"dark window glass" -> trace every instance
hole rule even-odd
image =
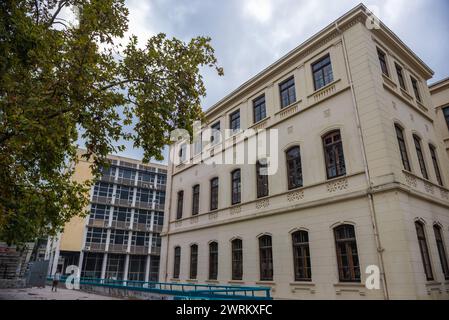
[[[190,250],[191,248],[190,265],[190,279],[196,279],[197,277],[198,256],[198,245],[194,244],[195,245],[191,245]]]
[[[303,186],[302,171],[301,162],[300,149],[299,145],[295,147],[293,147],[286,152],[287,167],[288,181],[288,186],[289,190],[291,190]]]
[[[177,197],[177,219],[181,219],[183,214],[183,199],[184,193],[183,191],[179,191]]]
[[[243,255],[242,240],[238,239],[236,239],[232,241],[232,280],[242,280],[243,274]]]
[[[209,280],[217,280],[218,274],[218,244],[217,242],[213,242],[209,244]]]
[[[425,179],[428,179],[428,175],[424,158],[421,146],[421,143],[420,138],[415,135],[413,137],[416,150],[419,163],[421,171],[422,174]]]
[[[360,282],[360,270],[357,247],[356,242],[355,231],[354,226],[350,225],[342,225],[334,228],[334,233],[336,245],[337,261],[338,263],[339,279],[342,282]]]
[[[386,57],[385,53],[379,49],[377,49],[378,56],[382,72],[384,75],[389,76],[389,73],[387,64]]]
[[[221,133],[220,132],[220,122],[217,122],[211,126],[212,133],[211,138],[210,140],[212,144],[216,144],[220,142]]]
[[[314,81],[314,86],[315,90],[317,90],[325,86],[333,81],[333,74],[330,56],[328,55],[312,65],[312,69]]]
[[[103,197],[112,198],[113,190],[113,184],[108,183],[96,182],[94,188],[93,195],[99,197]]]
[[[267,165],[264,161],[263,165],[259,160],[256,164],[257,185],[257,197],[260,198],[268,196],[269,194],[268,176],[267,171]]]
[[[442,109],[443,111],[444,116],[446,121],[446,123],[449,129],[449,107],[444,108]]]
[[[256,123],[266,118],[266,108],[265,95],[262,96],[258,98],[253,101],[253,111],[254,123]]]
[[[430,257],[427,244],[424,228],[424,226],[421,222],[417,221],[416,223],[415,221],[415,226],[417,234],[418,242],[421,254],[423,265],[427,280],[430,281],[434,279],[431,264]]]
[[[180,275],[180,271],[181,253],[181,247],[175,247],[174,252],[174,264],[173,277],[174,279],[178,279]]]
[[[241,171],[238,169],[231,173],[232,181],[232,193],[231,191],[232,197],[232,206],[241,202]]]
[[[218,208],[218,197],[219,179],[217,178],[215,178],[211,180],[211,185],[210,204],[210,210],[217,210]]]
[[[448,280],[449,278],[449,269],[447,257],[445,248],[442,235],[442,229],[438,225],[434,225],[434,230],[436,241],[438,251],[441,264],[444,275],[446,280]]]
[[[240,128],[240,110],[238,110],[236,111],[230,115],[230,129],[234,132],[238,131]]]
[[[310,254],[309,245],[308,232],[304,231],[298,231],[292,234],[293,255],[294,263],[295,281],[311,281],[311,271]]]
[[[259,238],[259,247],[260,269],[260,281],[273,281],[273,268],[272,245],[272,239],[270,235],[266,235]]]
[[[294,77],[292,77],[287,80],[283,82],[279,85],[280,91],[281,104],[281,108],[284,108],[296,102],[296,97],[295,86]]]
[[[403,132],[403,129],[397,125],[395,125],[395,129],[397,137],[400,152],[403,165],[404,169],[408,171],[411,171],[411,169],[408,157],[406,145]]]
[[[325,156],[325,162],[326,166],[327,178],[330,179],[346,175],[345,159],[344,158],[343,146],[340,131],[337,130],[330,133],[323,137],[323,144]]]
[[[196,185],[193,187],[192,206],[192,215],[198,215],[199,213],[199,209],[200,191],[200,185]]]
[[[399,65],[395,64],[397,74],[400,86],[403,90],[406,90],[405,80],[404,79],[402,66],[401,68]]]
[[[443,186],[443,183],[441,173],[439,167],[438,160],[437,156],[436,149],[433,145],[429,144],[429,147],[433,164],[435,172],[439,185]]]
[[[422,102],[420,93],[419,88],[418,82],[415,78],[411,77],[412,86],[414,91],[415,97],[417,101]]]

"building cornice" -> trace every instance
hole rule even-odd
[[[441,80],[440,80],[428,86],[431,93],[432,94],[439,92],[439,91],[449,89],[449,77],[446,78]]]
[[[222,109],[232,107],[238,104],[245,102],[245,96],[256,88],[266,85],[270,78],[283,69],[307,56],[336,37],[339,37],[339,30],[343,31],[347,30],[358,23],[365,22],[368,18],[372,18],[372,14],[365,5],[360,4],[336,20],[307,40],[278,60],[241,85],[236,89],[205,111],[206,117],[211,119],[216,117]],[[410,63],[420,71],[424,78],[430,79],[434,73],[428,66],[383,23],[380,20],[380,29],[374,29],[377,36],[387,41],[394,46],[399,53]]]

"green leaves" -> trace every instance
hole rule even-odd
[[[81,130],[87,149],[86,157],[93,159],[93,171],[96,175],[100,166],[104,165],[106,155],[123,149],[117,142],[122,139],[133,140],[135,146],[144,148],[145,160],[152,158],[161,159],[162,148],[169,143],[169,132],[177,128],[191,130],[193,121],[203,118],[200,102],[206,91],[199,71],[201,66],[214,67],[220,76],[224,72],[217,64],[209,37],[197,37],[186,43],[174,38],[170,40],[162,33],[150,38],[142,50],[138,45],[138,39],[132,36],[122,51],[117,43],[128,29],[128,11],[123,0],[94,0],[28,1],[11,0],[0,2],[0,238],[13,243],[19,243],[40,236],[56,233],[74,215],[85,214],[86,196],[89,185],[75,182],[71,178],[73,163],[77,160],[75,143]],[[71,25],[61,14],[70,7],[74,7],[78,13],[79,23]],[[123,132],[123,125],[134,127],[132,133]]]

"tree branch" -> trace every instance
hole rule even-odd
[[[58,6],[55,12],[51,18],[48,24],[47,23],[47,27],[50,27],[54,22],[56,18],[64,6],[65,7],[68,3],[68,2],[64,0],[63,0],[58,3]]]

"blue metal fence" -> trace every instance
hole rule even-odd
[[[159,294],[174,296],[175,299],[184,299],[233,300],[272,300],[270,293],[271,288],[267,287],[228,286],[215,285],[176,283],[153,282],[107,279],[80,277],[80,285],[86,285],[119,289],[135,291],[148,292]],[[65,282],[67,276],[62,276],[60,281]],[[48,281],[52,281],[52,277],[48,277]]]

